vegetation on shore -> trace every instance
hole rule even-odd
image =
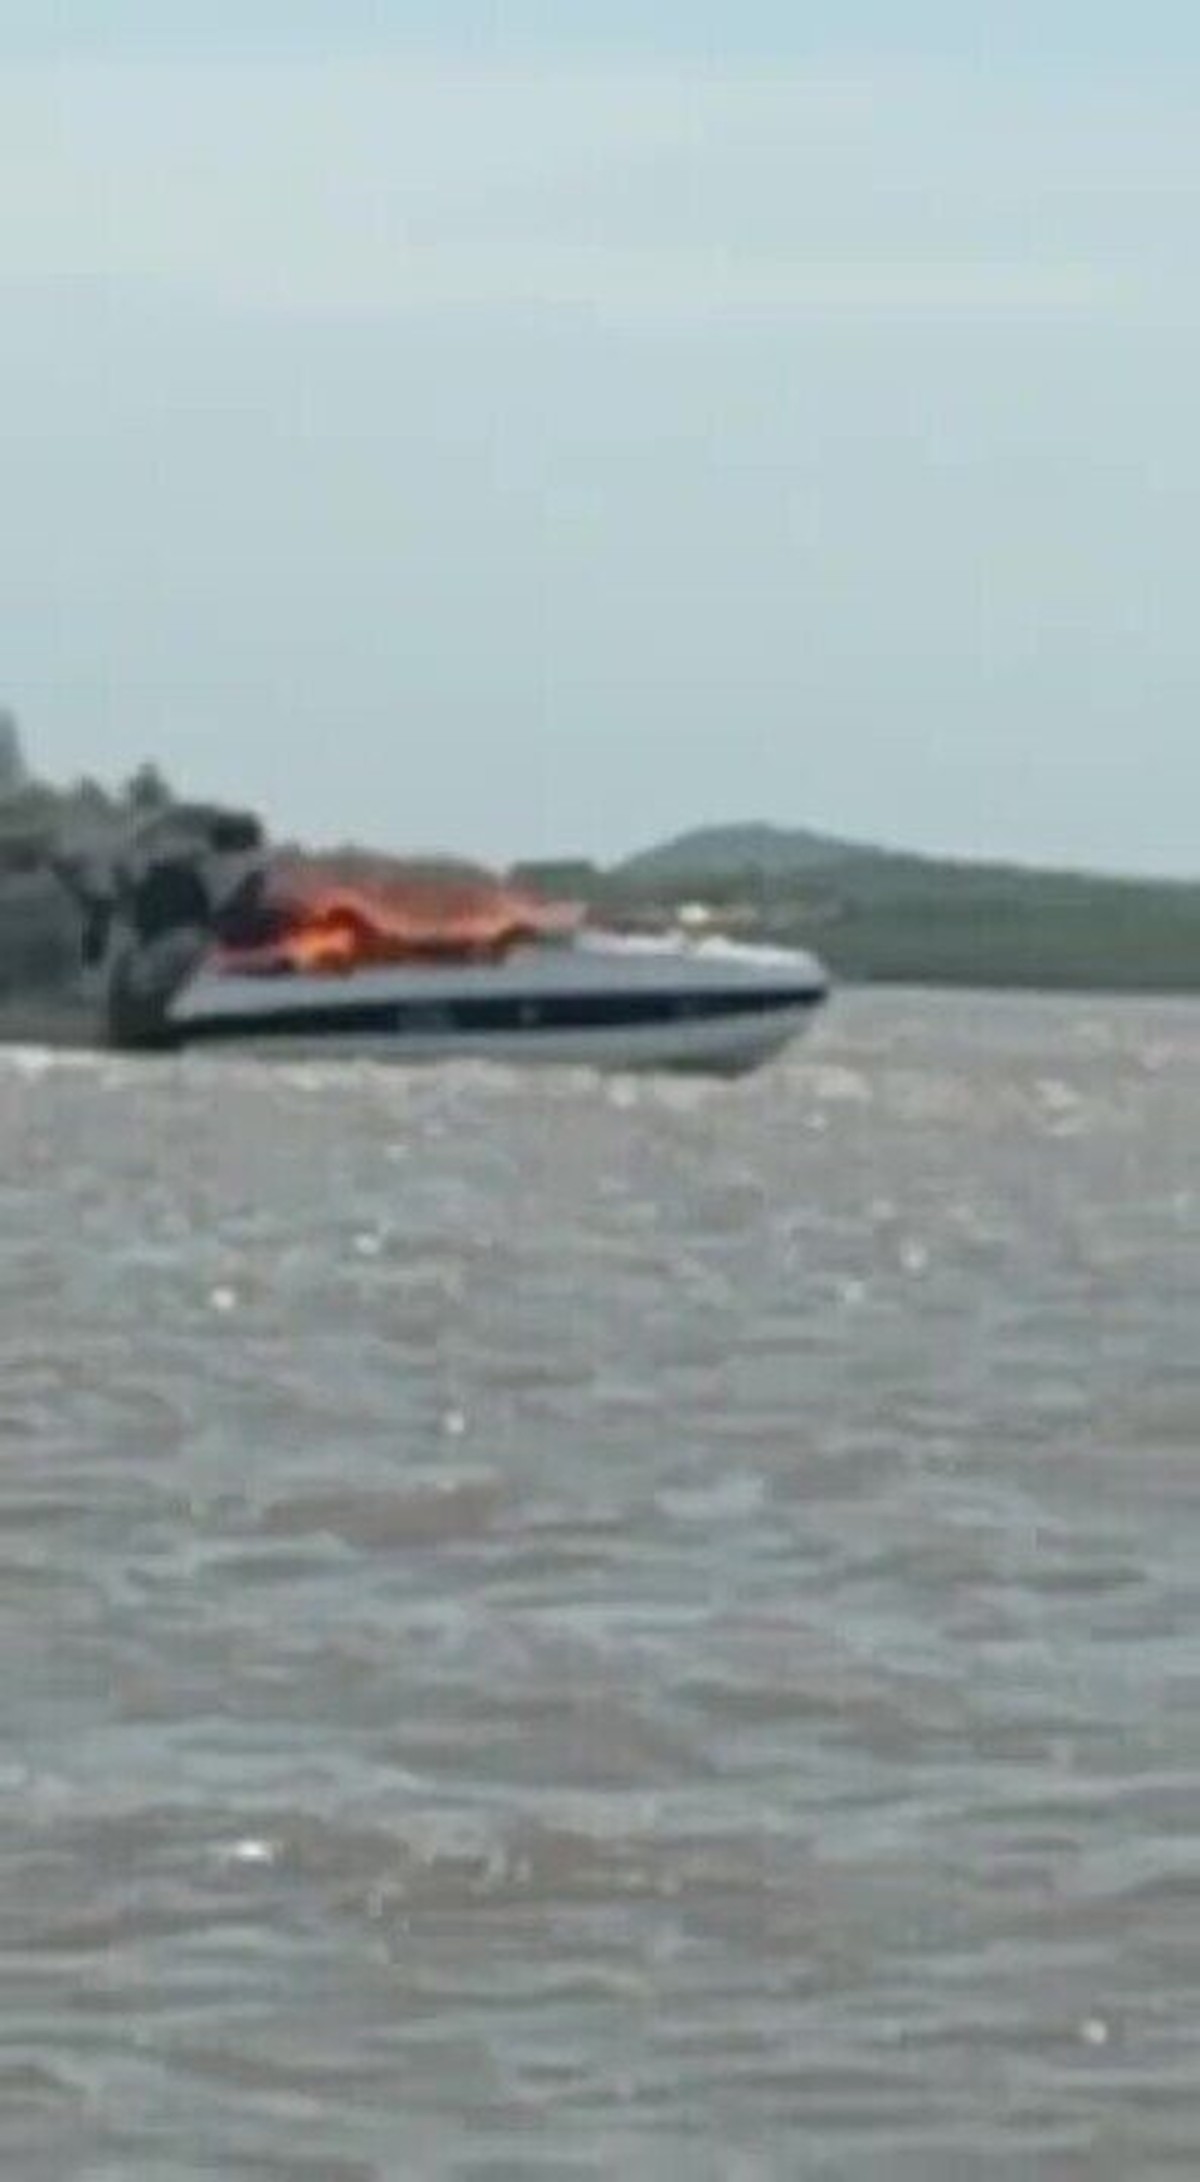
[[[514,876],[549,893],[584,900],[598,917],[651,929],[676,922],[682,912],[749,937],[814,948],[841,980],[959,986],[1200,993],[1200,882],[1139,881],[920,857],[762,825],[692,832],[610,868],[570,861],[517,865]],[[53,873],[52,858],[66,844],[117,844],[136,820],[170,804],[170,787],[154,766],[144,766],[118,791],[87,780],[66,791],[50,788],[27,773],[13,720],[0,713],[0,1003],[68,995],[78,975],[78,915]],[[336,861],[355,871],[390,862],[346,852]]]
[[[710,905],[766,938],[815,946],[836,974],[848,980],[1044,989],[1200,992],[1200,883],[1136,880],[919,857],[762,827],[729,829],[684,837],[604,875],[600,891],[617,904],[659,901],[673,910],[692,900]]]

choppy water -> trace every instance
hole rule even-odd
[[[0,1055],[0,2172],[21,2182],[227,2177],[293,2182],[624,2177],[726,2182],[1178,2177],[1200,2173],[1200,1009],[849,996],[795,1061],[739,1089],[462,1073],[421,1077]]]

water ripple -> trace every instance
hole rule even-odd
[[[367,1070],[1,1053],[0,1278],[0,2155],[14,2177],[161,2182],[215,2174],[289,2182],[676,2176],[694,2182],[1187,2176],[1200,2166],[1198,1590],[1200,1018],[1193,1007],[846,995],[817,1044],[738,1088],[465,1069],[405,1078]]]

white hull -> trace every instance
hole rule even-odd
[[[444,1065],[465,1061],[483,1061],[506,1066],[589,1067],[620,1072],[689,1070],[730,1076],[752,1071],[774,1058],[806,1030],[814,1010],[810,1004],[793,1012],[727,1022],[694,1022],[663,1027],[633,1026],[602,1031],[524,1030],[520,1032],[397,1036],[343,1033],[335,1029],[291,1037],[280,1034],[224,1040],[208,1050],[275,1060],[368,1060],[394,1066]]]
[[[593,941],[582,946],[528,950],[494,966],[396,967],[335,976],[254,977],[202,971],[178,996],[169,1013],[175,1042],[202,1050],[279,1058],[366,1058],[400,1066],[486,1060],[508,1065],[588,1066],[613,1070],[692,1070],[717,1074],[745,1073],[771,1060],[804,1030],[826,994],[825,975],[811,957],[746,949],[645,946]]]

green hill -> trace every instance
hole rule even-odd
[[[636,914],[697,900],[774,940],[813,944],[841,977],[858,980],[1025,987],[1200,992],[1200,883],[1149,881],[944,860],[843,842],[804,830],[746,825],[690,832],[628,860],[604,876],[603,901]]]
[[[756,878],[781,881],[836,869],[859,859],[879,859],[885,852],[832,838],[804,829],[785,829],[763,823],[693,830],[623,861],[612,875],[619,883],[636,886],[674,884],[697,875],[726,880],[753,874]]]

